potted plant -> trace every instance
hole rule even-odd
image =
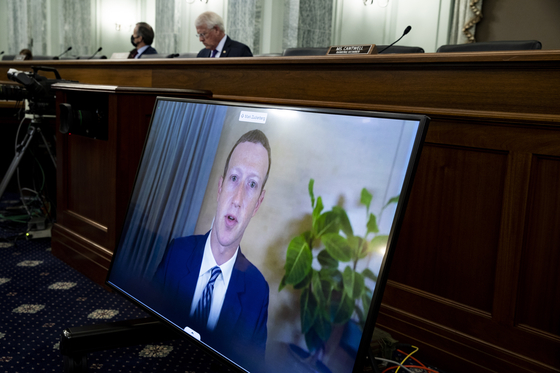
[[[311,179],[308,186],[312,210],[312,228],[291,239],[287,250],[284,275],[279,286],[279,292],[289,285],[300,292],[301,331],[304,335],[309,354],[308,359],[314,363],[321,355],[335,325],[345,325],[353,318],[362,328],[365,323],[368,309],[373,293],[366,283],[366,279],[377,280],[377,276],[368,268],[358,271],[358,263],[376,250],[386,247],[388,236],[379,233],[378,218],[389,205],[398,201],[398,196],[391,198],[383,207],[377,216],[369,211],[373,196],[366,189],[362,189],[360,203],[365,206],[367,221],[365,234],[361,236],[355,234],[346,212],[341,206],[335,206],[325,212],[321,196],[315,198],[313,190],[315,180]],[[316,258],[320,268],[314,268],[313,262]]]

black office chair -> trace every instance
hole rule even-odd
[[[196,53],[183,53],[179,54],[177,58],[196,58],[198,53],[194,52]]]
[[[91,60],[102,59],[106,59],[108,58],[104,55],[98,55],[100,56],[95,55],[97,56],[80,56],[76,57],[76,59],[85,60]]]
[[[480,42],[464,44],[447,45],[443,45],[438,48],[436,52],[439,53],[462,52],[479,52],[502,51],[529,50],[538,50],[542,49],[542,44],[536,40],[522,40],[520,41],[498,41]]]
[[[13,59],[17,56],[15,55],[2,55],[2,60],[4,61],[8,61],[15,60]]]
[[[139,58],[144,59],[151,59],[170,58],[174,58],[179,56],[179,54],[175,53],[170,54],[168,53],[159,53],[157,54],[149,54],[143,55]]]
[[[329,49],[329,47],[305,47],[307,48],[301,47],[303,48],[287,48],[283,51],[282,55],[285,56],[311,56],[326,55]]]
[[[263,54],[256,55],[253,57],[276,57],[284,55],[281,53],[265,53]]]
[[[33,60],[59,60],[59,57],[57,56],[38,55],[33,55]]]
[[[393,45],[387,48],[387,45],[376,45],[379,54],[380,51],[382,55],[383,54],[398,54],[419,53],[423,53],[425,52],[423,48],[419,47],[403,46],[397,45]]]

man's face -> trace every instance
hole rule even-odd
[[[205,26],[196,27],[198,36],[199,34],[199,39],[204,45],[206,49],[215,50],[223,36],[219,31],[218,27],[216,26],[213,28],[209,29]]]
[[[257,212],[266,192],[261,188],[268,169],[268,153],[262,145],[249,142],[245,142],[238,145],[232,153],[225,179],[221,177],[218,186],[217,210],[212,233],[216,241],[211,244],[218,244],[221,249],[234,250],[239,246],[245,230],[251,219]]]
[[[139,26],[138,25],[134,28],[133,35],[133,39],[137,46],[142,42],[142,38],[139,34],[139,29],[138,31]]]

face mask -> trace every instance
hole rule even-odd
[[[131,34],[131,42],[134,47],[135,47],[139,44],[137,43],[135,43],[134,40],[135,39],[133,34],[132,36]]]

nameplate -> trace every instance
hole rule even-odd
[[[377,48],[375,44],[368,45],[353,45],[335,46],[331,46],[328,51],[326,55],[366,55],[377,54]]]
[[[115,52],[111,55],[110,59],[127,59],[129,55],[129,52]]]

